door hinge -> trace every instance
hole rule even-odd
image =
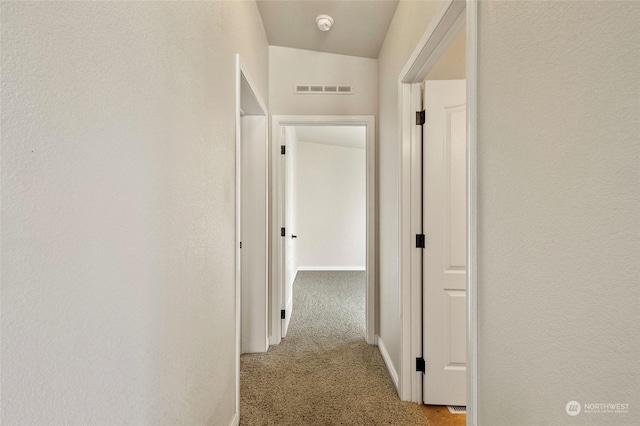
[[[239,243],[239,247],[241,250],[242,246],[242,242]]]
[[[285,310],[281,310],[281,319],[285,319],[286,317],[286,312]]]
[[[284,155],[286,154],[286,147],[285,145],[281,145],[281,154]]]
[[[423,234],[416,234],[416,248],[425,248],[425,235]]]
[[[286,230],[283,226],[281,229],[281,234],[280,232],[281,237],[284,237],[286,234]]]
[[[416,358],[416,372],[423,372],[423,374],[426,370],[426,364],[424,358],[420,357],[421,358]]]
[[[420,111],[417,111],[416,114],[416,125],[421,125],[425,124],[426,120],[426,111],[424,110]]]

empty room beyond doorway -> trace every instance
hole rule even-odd
[[[295,314],[293,286],[297,272],[306,270],[329,271],[365,271],[365,337],[368,344],[375,344],[375,240],[374,235],[375,213],[375,167],[374,134],[375,122],[373,116],[274,116],[272,127],[272,192],[273,196],[272,211],[272,283],[271,303],[272,309],[271,344],[278,344],[287,334],[289,323]]]
[[[366,128],[362,126],[288,126],[284,128],[281,150],[281,172],[283,177],[281,187],[283,209],[281,235],[284,239],[282,246],[284,288],[282,301],[284,309],[282,337],[286,337],[290,319],[294,315],[293,286],[298,271],[365,271],[366,264]]]

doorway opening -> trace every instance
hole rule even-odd
[[[375,123],[373,116],[274,116],[272,126],[272,218],[272,267],[270,303],[271,309],[270,344],[278,344],[286,335],[291,317],[295,311],[293,304],[293,282],[298,270],[365,270],[365,338],[368,344],[375,344],[375,231],[374,131]],[[361,143],[364,177],[364,211],[350,209],[351,217],[331,217],[331,209],[318,205],[318,196],[323,192],[333,191],[345,200],[345,204],[351,203],[346,185],[337,188],[337,182],[358,170],[349,166],[349,161],[354,162],[359,153],[357,148],[337,145],[335,135],[344,140],[350,138],[352,144]],[[321,162],[332,163],[333,172],[344,175],[331,176],[332,183],[300,169]],[[327,245],[317,240],[335,237],[341,232],[354,234],[352,238],[340,237],[342,241],[357,241],[357,228],[362,228],[364,240],[352,246],[336,248],[335,244]],[[303,193],[294,186],[299,182],[307,188],[315,188],[316,193]],[[307,212],[303,217],[295,213],[294,205]],[[360,212],[364,214],[359,225],[355,218]],[[293,174],[300,176],[306,176],[306,180],[292,179]],[[299,194],[295,203],[289,202],[293,194]],[[294,166],[292,158],[297,158],[299,163]],[[333,143],[327,143],[333,133]],[[318,143],[323,134],[324,143]],[[357,143],[358,135],[364,136]],[[315,139],[310,142],[303,139]]]
[[[281,156],[283,216],[281,222],[284,228],[283,305],[282,338],[286,337],[290,321],[294,311],[293,285],[300,271],[300,281],[322,281],[322,276],[351,282],[355,280],[364,283],[366,264],[366,126],[284,126],[281,142]]]
[[[268,193],[268,112],[264,103],[260,97],[246,67],[238,54],[236,55],[235,168],[236,226],[235,251],[236,339],[236,354],[235,359],[236,381],[235,410],[234,422],[239,421],[240,405],[240,354],[251,352],[266,352],[269,346],[268,329],[268,229],[269,200]]]
[[[400,394],[402,399],[426,404],[460,406],[467,406],[466,424],[477,425],[477,338],[476,237],[475,196],[476,172],[475,165],[477,52],[477,3],[460,0],[449,0],[443,5],[420,41],[399,77],[400,103],[402,121],[401,206],[401,265],[400,272],[402,313],[402,357]]]

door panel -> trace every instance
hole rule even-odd
[[[466,405],[466,104],[466,86],[464,80],[425,81],[424,104],[427,120],[423,128],[423,228],[426,239],[424,252],[423,287],[424,326],[423,333],[423,354],[426,365],[424,379],[423,399],[426,404],[445,405]]]
[[[447,271],[457,271],[464,273],[466,269],[466,133],[466,104],[445,108],[445,135],[444,139],[445,147],[445,193],[446,199],[444,216],[446,233],[444,237],[446,266]]]

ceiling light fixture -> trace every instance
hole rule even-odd
[[[334,22],[333,18],[331,16],[325,15],[319,15],[316,17],[316,21],[318,29],[324,32],[326,32],[330,30]]]

